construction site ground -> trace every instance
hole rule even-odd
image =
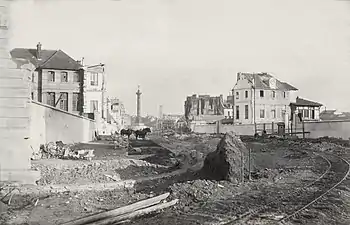
[[[328,152],[349,159],[349,142],[330,138],[310,140],[293,139],[240,137],[252,151],[253,173],[252,180],[245,179],[243,184],[235,184],[225,181],[203,180],[198,172],[207,154],[215,150],[222,135],[170,134],[172,135],[151,135],[148,140],[131,140],[132,149],[127,152],[124,148],[114,149],[114,145],[106,140],[87,144],[77,144],[75,148],[94,149],[95,156],[91,161],[83,160],[42,159],[32,161],[32,167],[42,172],[37,186],[21,186],[2,200],[8,209],[1,213],[0,224],[16,224],[43,225],[60,224],[70,220],[113,209],[169,191],[172,199],[179,198],[178,204],[161,212],[132,220],[126,224],[217,224],[231,221],[252,209],[276,200],[280,196],[284,196],[318,179],[328,168],[327,162],[317,153]],[[299,224],[350,224],[350,189],[337,190],[337,195],[331,198],[332,209],[318,212],[298,220]],[[265,215],[243,224],[273,224],[265,218],[277,217],[280,215]],[[290,224],[298,223],[291,220]]]

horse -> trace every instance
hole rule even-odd
[[[131,129],[122,129],[120,132],[121,135],[124,136],[126,135],[128,138],[129,139],[131,135],[134,131]]]
[[[134,134],[135,132],[136,139],[140,138],[145,139],[146,135],[146,134],[151,132],[150,128],[143,128],[145,129],[135,131]]]

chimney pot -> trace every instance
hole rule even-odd
[[[42,45],[40,42],[38,42],[37,47],[37,58],[40,59],[41,59],[41,55]]]

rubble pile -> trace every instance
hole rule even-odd
[[[42,159],[58,158],[59,159],[84,159],[91,160],[94,156],[93,152],[95,151],[92,149],[74,149],[72,144],[70,145],[65,144],[61,141],[56,141],[58,142],[50,142],[46,144],[41,146],[38,152],[34,152],[31,159],[33,160]]]
[[[230,133],[226,133],[219,143],[217,147],[216,151],[209,153],[205,159],[203,167],[201,171],[201,175],[207,178],[215,180],[226,180],[234,183],[238,183],[241,178],[241,154],[247,155],[248,149],[238,136],[237,136],[232,132],[228,132]]]
[[[120,135],[116,136],[114,136],[112,140],[115,148],[128,148],[129,146],[129,141],[127,137],[124,137]]]
[[[204,202],[207,200],[216,192],[223,186],[217,183],[217,182],[206,180],[195,180],[193,181],[188,181],[184,183],[176,183],[169,187],[170,190],[174,198],[179,198],[181,206],[184,207],[188,206],[193,202]]]

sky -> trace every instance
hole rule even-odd
[[[61,49],[77,60],[83,57],[86,64],[106,63],[108,95],[118,97],[123,101],[128,113],[136,114],[136,86],[140,85],[142,93],[142,114],[158,115],[159,105],[163,105],[163,113],[183,114],[186,96],[194,94],[227,95],[235,84],[237,72],[268,72],[274,74],[277,79],[287,82],[298,88],[300,97],[323,103],[329,109],[337,109],[341,111],[350,111],[350,88],[350,10],[350,2],[333,0],[122,0],[118,1],[106,0],[16,0],[12,7],[12,36],[10,47],[34,48],[40,40],[43,49]]]

